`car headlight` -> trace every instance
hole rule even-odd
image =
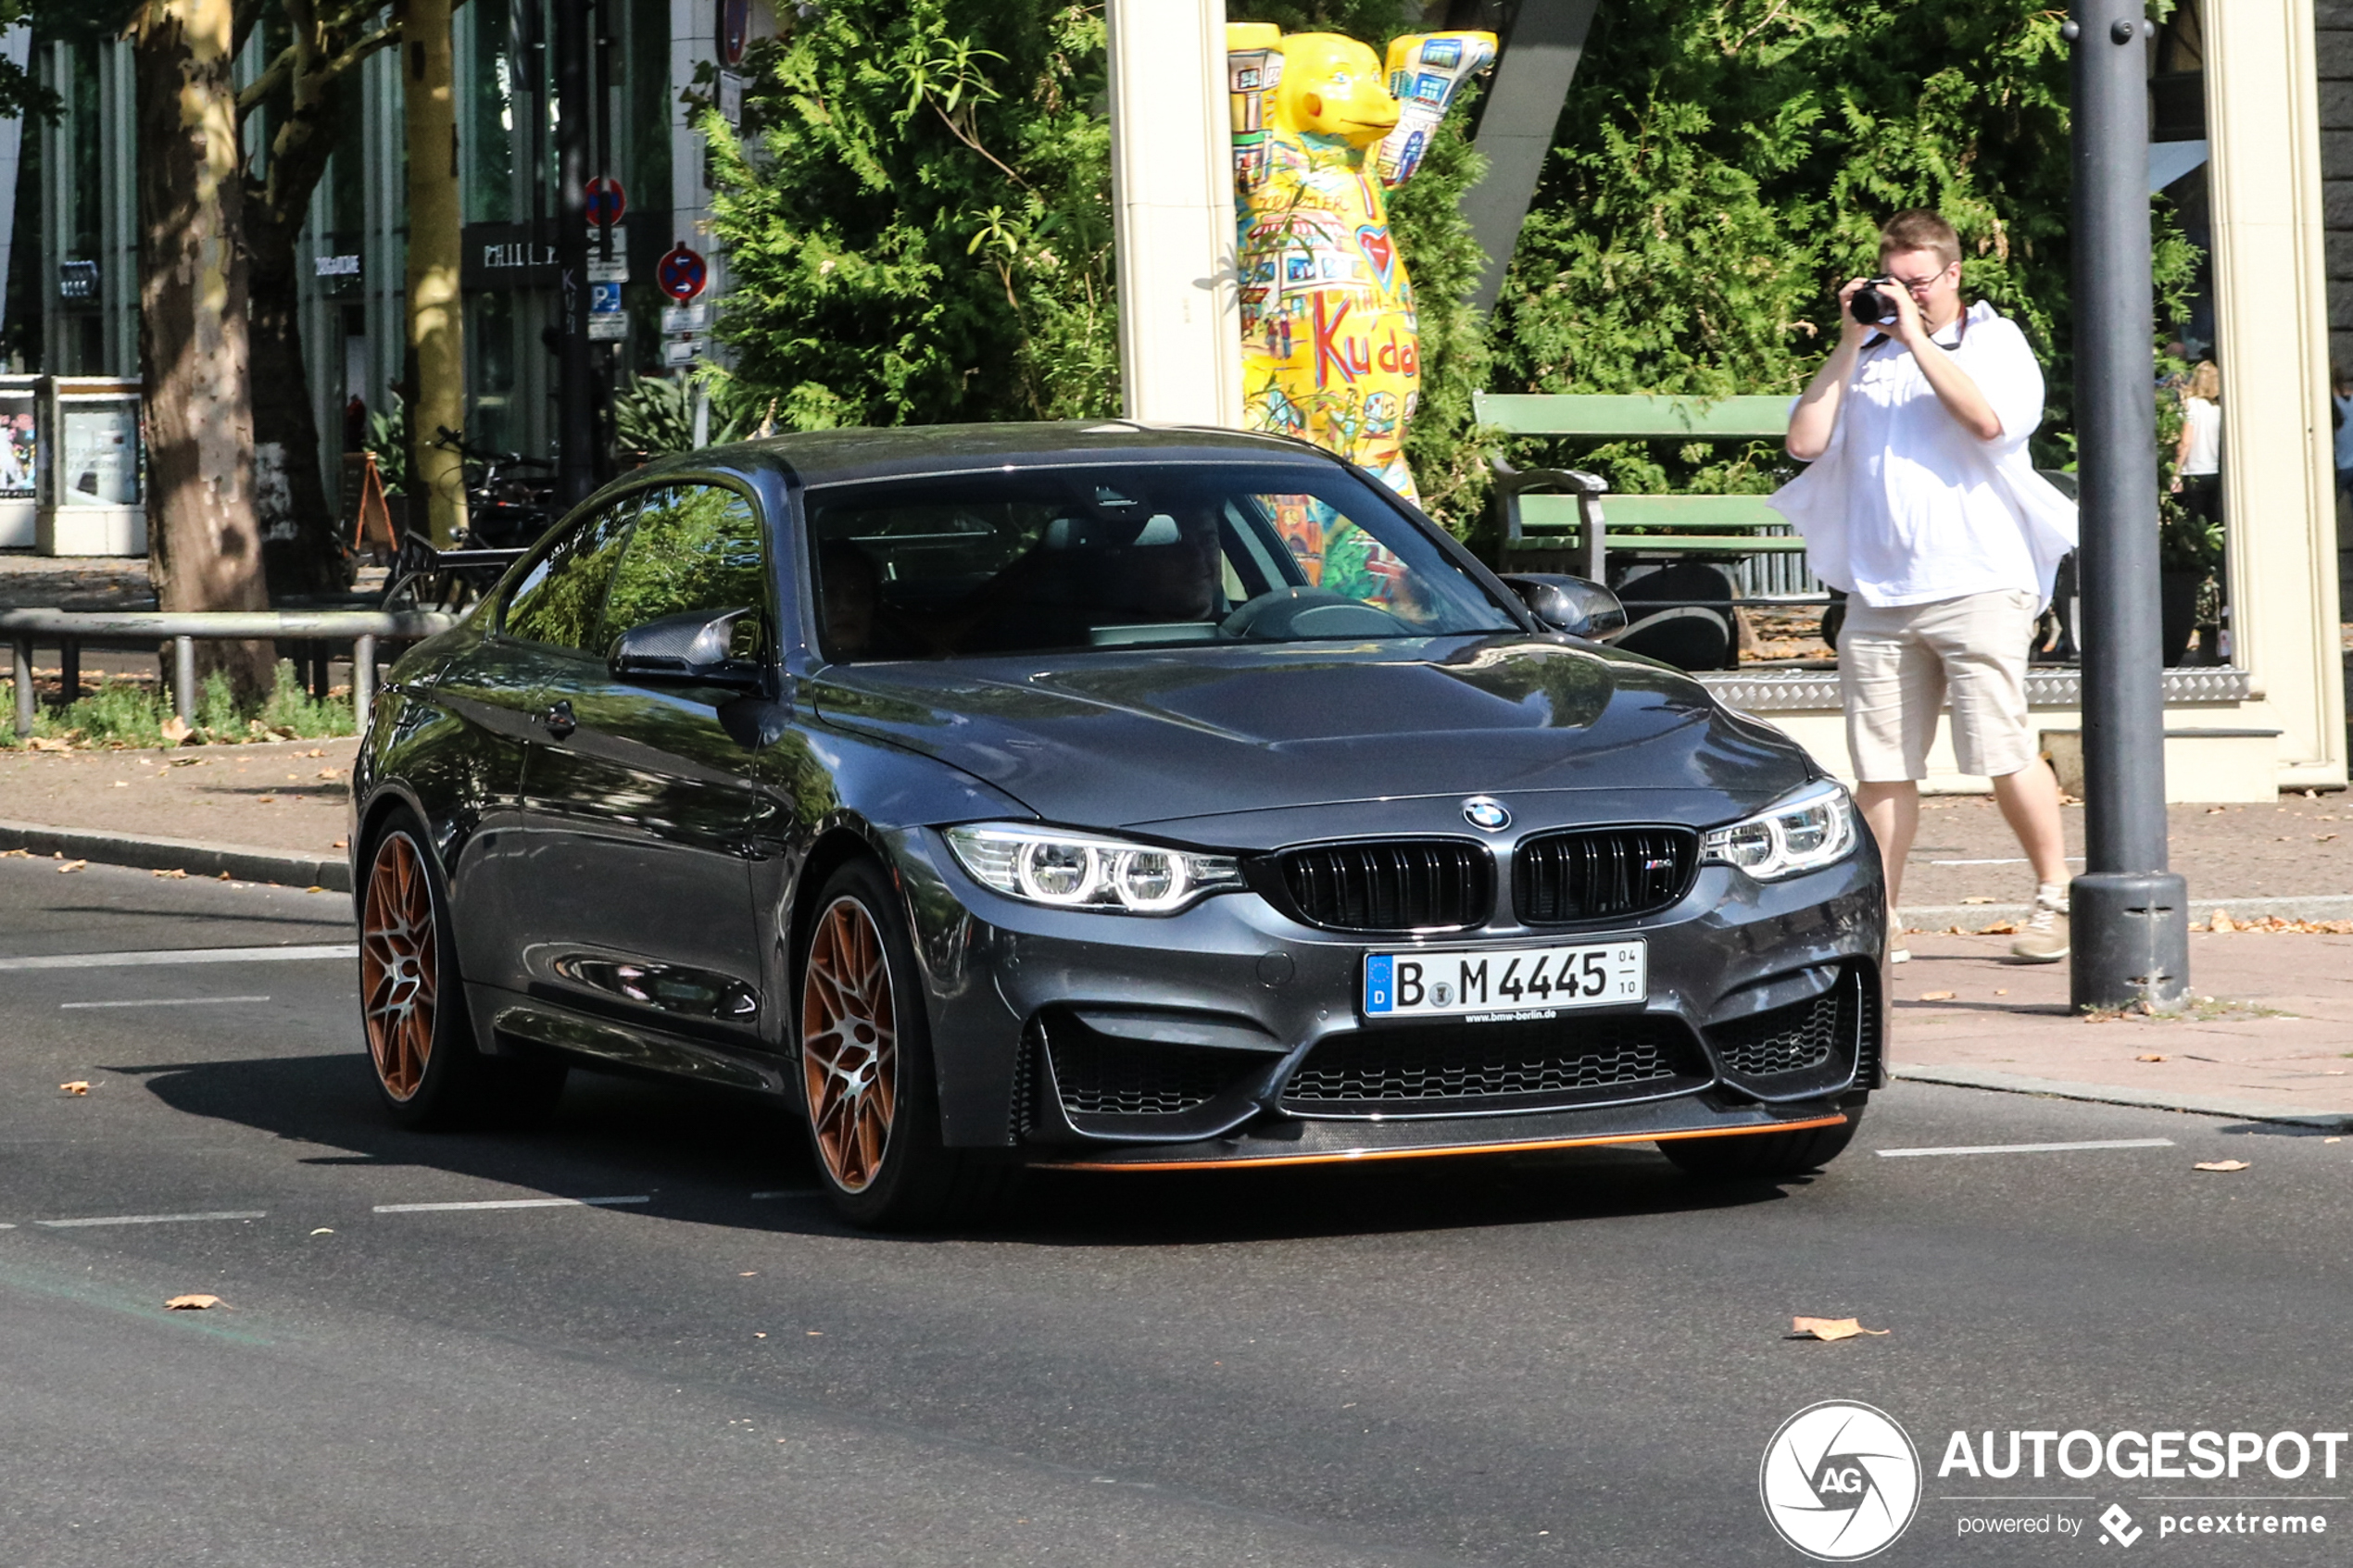
[[[1846,791],[1833,781],[1820,781],[1759,814],[1705,833],[1702,843],[1702,862],[1731,865],[1760,881],[1773,881],[1826,867],[1847,856],[1856,842],[1855,814]]]
[[[1236,859],[1038,827],[1003,824],[974,824],[949,828],[944,833],[960,863],[975,880],[1001,893],[1041,905],[1150,914],[1172,913],[1208,893],[1244,885]]]

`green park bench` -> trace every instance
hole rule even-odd
[[[1515,553],[1572,550],[1582,557],[1581,575],[1604,583],[1608,550],[1628,550],[1647,558],[1800,554],[1806,546],[1760,495],[1613,495],[1598,477],[1577,470],[1513,470],[1498,462],[1497,507],[1502,552],[1507,571]],[[1588,440],[1780,441],[1785,433],[1791,399],[1785,395],[1729,396],[1716,399],[1645,395],[1529,395],[1477,393],[1474,405],[1478,422],[1517,436],[1560,436]]]

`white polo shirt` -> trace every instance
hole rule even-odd
[[[2017,326],[1981,301],[1935,340],[1971,378],[2002,424],[1999,437],[1981,442],[1942,406],[1913,354],[1891,338],[1862,352],[1823,458],[1771,499],[1807,539],[1809,562],[1818,577],[1875,607],[1922,604],[1988,592],[2030,591],[2048,599],[2057,561],[2075,542],[2074,507],[2032,471],[2026,443],[2043,415],[2044,380],[2030,347]]]

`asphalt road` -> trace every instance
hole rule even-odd
[[[1708,1189],[1643,1150],[1248,1175],[1038,1177],[996,1222],[952,1238],[873,1239],[831,1222],[789,1123],[755,1105],[577,1074],[553,1125],[531,1135],[409,1135],[379,1118],[360,1050],[348,959],[24,968],[6,959],[349,942],[347,904],[334,897],[6,859],[0,866],[0,1562],[33,1564],[898,1564],[1799,1563],[1759,1506],[1759,1458],[1782,1421],[1816,1400],[1867,1400],[1905,1425],[1925,1466],[1917,1517],[1881,1562],[2042,1562],[2101,1551],[2095,1515],[2119,1502],[2136,1517],[2132,1561],[2343,1562],[2353,1480],[2245,1474],[2236,1483],[1937,1475],[1953,1430],[2328,1432],[2350,1425],[2347,1142],[2183,1116],[1906,1085],[1879,1099],[1856,1148],[1817,1180]],[[2162,1538],[2149,1497],[2283,1499],[2171,1508],[2326,1516],[2331,1537]],[[1885,1158],[1877,1149],[2159,1138],[2164,1147]],[[2072,1516],[2082,1534],[1959,1537],[1960,1519]],[[1856,1317],[1889,1335],[1826,1344],[1787,1337],[1794,1314]],[[381,1207],[554,1198],[642,1199],[604,1205],[386,1211]],[[184,1291],[223,1298],[212,1311],[164,1311]]]

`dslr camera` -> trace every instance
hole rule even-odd
[[[1871,326],[1890,326],[1898,320],[1897,309],[1890,295],[1897,286],[1891,278],[1881,277],[1871,281],[1851,297],[1849,307],[1852,316],[1860,323]]]

